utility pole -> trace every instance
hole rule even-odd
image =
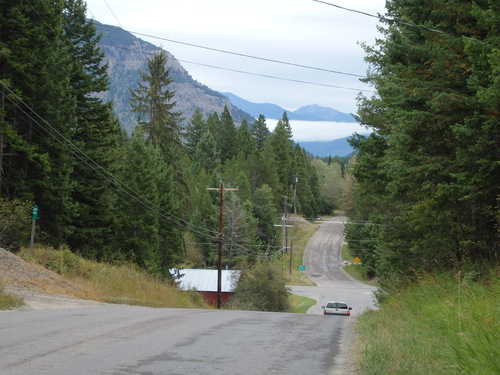
[[[282,224],[280,225],[275,224],[274,226],[277,227],[282,227],[282,276],[283,278],[284,270],[284,254],[288,249],[288,228],[293,228],[293,225],[288,225],[288,212],[287,197],[285,197],[284,210],[282,217]],[[291,274],[291,268],[292,260],[290,257],[290,276]],[[291,258],[292,254],[290,254]]]
[[[220,191],[220,222],[219,239],[218,262],[218,272],[217,295],[217,308],[220,309],[221,307],[221,300],[222,278],[222,261],[223,239],[224,213],[224,193],[227,189],[229,191],[240,190],[237,188],[224,188],[223,182],[221,181],[220,188],[206,188],[206,190],[213,190]]]

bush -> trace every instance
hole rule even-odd
[[[291,291],[286,286],[282,276],[279,272],[272,268],[270,264],[263,262],[258,262],[248,271],[244,272],[233,297],[227,307],[234,309],[258,311],[284,312],[289,310],[289,304],[288,297]]]
[[[25,202],[15,199],[10,199],[0,198],[0,246],[8,250],[17,249],[22,245],[29,243],[31,228],[31,213],[33,204],[30,202]]]

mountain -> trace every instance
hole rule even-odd
[[[104,61],[109,64],[108,74],[110,79],[109,91],[99,96],[106,101],[114,101],[114,110],[122,126],[130,135],[136,124],[136,116],[130,112],[129,93],[129,88],[136,88],[141,80],[139,70],[146,71],[146,60],[153,52],[160,50],[157,46],[142,40],[122,29],[94,21],[98,31],[102,36],[100,45],[106,55]],[[254,121],[252,116],[233,105],[227,97],[194,80],[171,53],[167,53],[168,59],[167,66],[171,69],[170,74],[173,81],[170,89],[176,93],[174,99],[177,103],[174,110],[183,112],[183,125],[187,124],[196,108],[199,107],[205,116],[214,112],[221,113],[226,105],[236,123],[240,123],[245,117],[250,123]]]
[[[298,142],[299,145],[309,153],[315,156],[321,157],[336,156],[342,157],[347,156],[354,152],[354,150],[347,141],[348,137],[343,138],[327,142]]]
[[[277,105],[268,103],[253,103],[239,97],[231,93],[221,93],[228,98],[234,105],[256,118],[262,113],[267,119],[280,119],[286,110],[289,120],[314,121],[350,122],[356,122],[352,114],[344,113],[331,108],[315,105],[317,104],[304,106],[294,111],[289,111]]]
[[[295,116],[298,115],[313,118],[318,118],[322,121],[343,122],[357,122],[354,118],[352,114],[344,113],[331,108],[319,106],[319,105],[314,104],[302,107],[293,112]]]

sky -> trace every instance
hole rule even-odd
[[[361,90],[373,90],[353,75],[364,76],[368,70],[364,59],[365,53],[359,43],[374,45],[376,37],[380,37],[376,28],[377,19],[310,0],[183,0],[179,1],[161,0],[86,0],[88,17],[103,23],[121,27],[127,31],[154,36],[154,38],[134,34],[138,37],[161,47],[174,55],[194,79],[216,91],[232,93],[246,100],[257,103],[273,103],[291,111],[310,104],[316,104],[348,113],[356,113],[356,98]],[[385,0],[324,0],[332,4],[376,15],[385,13]],[[190,44],[230,52],[226,53],[185,45]],[[313,69],[263,60],[273,60],[320,69]],[[364,96],[372,96],[372,91],[363,91]],[[243,57],[236,54],[252,56],[256,58]]]

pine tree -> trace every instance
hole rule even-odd
[[[280,183],[284,192],[288,192],[292,180],[291,161],[291,139],[287,130],[284,125],[283,121],[279,120],[276,127],[273,132],[269,137],[270,144],[272,148],[276,165],[277,166],[278,176]]]
[[[271,189],[268,185],[264,184],[256,190],[253,196],[253,204],[254,214],[258,221],[257,234],[264,246],[271,245],[276,245],[279,243],[278,236],[278,231],[274,224],[278,221],[279,217],[278,212],[275,207],[275,198]]]
[[[226,105],[221,115],[221,125],[217,134],[217,136],[219,147],[221,162],[224,163],[228,160],[230,160],[237,155],[238,150],[237,137],[237,133],[235,125],[232,117]]]
[[[246,156],[255,152],[256,148],[255,142],[252,136],[252,134],[248,127],[248,122],[244,118],[240,126],[237,130],[237,138],[238,152],[242,152]]]
[[[368,54],[367,61],[373,65],[367,82],[372,83],[379,93],[376,97],[360,100],[360,117],[363,123],[374,127],[376,134],[373,138],[360,139],[359,149],[374,150],[366,156],[359,154],[355,174],[361,190],[376,190],[370,219],[381,225],[377,246],[385,251],[379,255],[379,273],[389,277],[401,272],[408,276],[415,270],[448,269],[484,259],[493,259],[499,253],[493,221],[497,211],[498,171],[493,160],[498,143],[498,111],[489,111],[488,107],[494,100],[494,94],[482,95],[495,78],[494,70],[497,65],[490,50],[487,29],[477,21],[490,12],[498,17],[498,8],[484,2],[481,9],[464,0],[434,1],[431,8],[421,2],[395,0],[387,2],[388,17],[405,23],[391,22],[384,31],[385,39],[380,39],[375,47],[366,49]],[[368,173],[368,165],[378,169],[378,173]],[[413,24],[426,26],[427,28],[408,26],[408,19]],[[369,178],[362,182],[369,174],[375,174],[377,179]],[[444,31],[438,34],[429,29]],[[486,44],[473,39],[486,40]],[[493,28],[493,35],[499,33]]]
[[[167,55],[163,50],[152,55],[147,61],[147,72],[140,72],[142,82],[138,82],[139,88],[130,90],[131,97],[130,97],[132,112],[137,114],[138,122],[137,131],[145,136],[149,143],[159,150],[168,164],[175,166],[181,155],[182,149],[179,124],[181,117],[181,113],[174,111],[176,104],[174,100],[175,92],[171,91],[170,87],[173,81],[170,75],[170,68],[166,68],[167,60]],[[176,173],[181,173],[177,169]]]
[[[63,32],[63,1],[59,0],[49,4],[44,1],[34,0],[29,3],[7,2],[0,7],[1,31],[0,77],[2,85],[1,131],[2,135],[1,146],[4,155],[1,159],[1,192],[7,196],[33,198],[39,207],[39,222],[49,241],[56,245],[64,243],[70,229],[66,224],[71,220],[75,207],[70,195],[75,186],[69,177],[75,161],[64,145],[72,139],[75,126],[75,103],[69,78],[72,66],[68,43]]]
[[[110,181],[104,170],[112,172],[115,150],[119,147],[120,127],[118,121],[113,117],[111,103],[105,103],[95,95],[108,90],[107,64],[103,63],[104,55],[98,45],[100,37],[96,35],[96,28],[92,21],[87,21],[85,17],[86,7],[82,0],[65,0],[64,21],[65,34],[71,42],[70,52],[73,57],[72,62],[73,67],[70,82],[73,88],[73,94],[76,99],[76,116],[77,124],[74,136],[74,141],[90,160],[75,164],[71,177],[76,182],[72,197],[77,204],[73,221],[70,225],[75,228],[67,240],[71,249],[85,255],[102,256],[104,247],[109,245],[112,218],[110,213],[111,193]]]
[[[265,141],[270,133],[269,129],[267,128],[265,116],[261,114],[258,118],[253,124],[251,130],[252,134],[254,138],[257,149],[260,151],[263,149]]]
[[[186,131],[187,129],[186,143],[188,154],[191,157],[191,159],[195,151],[196,147],[200,141],[203,135],[203,133],[206,127],[206,123],[203,119],[203,115],[199,107],[197,107],[193,114],[191,119],[187,126]]]

